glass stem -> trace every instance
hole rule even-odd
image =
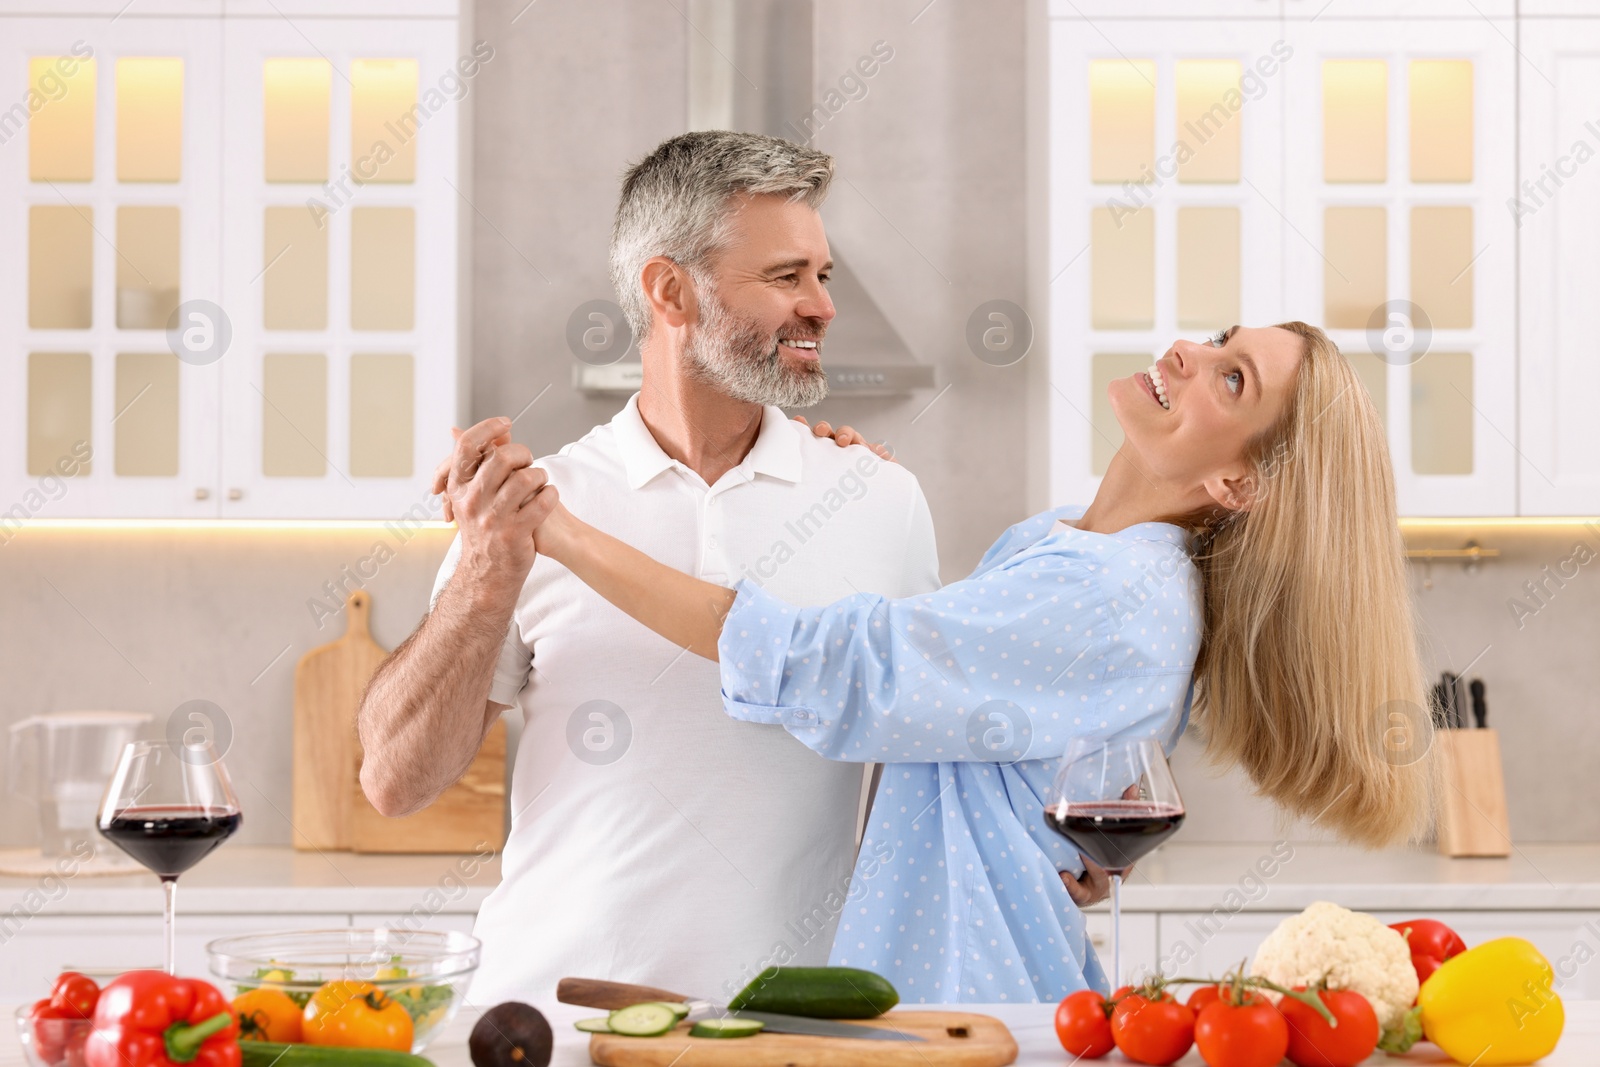
[[[1119,873],[1112,873],[1111,878],[1111,891],[1110,896],[1112,927],[1112,964],[1111,987],[1113,994],[1121,984],[1120,955],[1120,889],[1123,876]]]
[[[175,941],[175,904],[176,878],[162,878],[162,884],[164,895],[164,948],[165,970],[168,975],[176,976]]]

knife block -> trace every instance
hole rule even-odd
[[[1512,846],[1507,815],[1503,771],[1497,732],[1489,728],[1436,729],[1434,736],[1442,766],[1443,795],[1439,798],[1437,838],[1439,853],[1453,857],[1505,857],[1510,855]]]

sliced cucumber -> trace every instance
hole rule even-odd
[[[609,1033],[613,1032],[610,1027],[608,1017],[594,1017],[576,1021],[574,1025],[577,1030],[590,1033]]]
[[[675,1002],[661,1001],[660,1003],[672,1009],[677,1016],[679,1022],[686,1018],[690,1011],[689,1005],[681,1002]]]
[[[679,1017],[674,1008],[659,1002],[644,1002],[613,1011],[608,1016],[608,1025],[613,1032],[621,1035],[641,1037],[657,1036],[665,1033],[676,1027]]]
[[[866,1019],[882,1015],[898,1003],[898,994],[890,982],[875,973],[848,967],[784,967],[768,967],[728,1003],[729,1009],[773,1012],[817,1018],[840,1019]]]
[[[696,1022],[690,1030],[690,1036],[706,1038],[738,1038],[754,1036],[764,1028],[764,1022],[747,1019],[730,1017],[706,1019]]]

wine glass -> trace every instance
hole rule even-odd
[[[100,807],[97,823],[99,832],[160,878],[164,892],[165,972],[176,975],[174,928],[176,878],[214,850],[240,826],[240,806],[224,766],[208,741],[176,744],[165,741],[138,741],[125,746]]]
[[[1107,870],[1111,877],[1112,955],[1111,991],[1120,986],[1120,891],[1123,875],[1136,861],[1172,836],[1182,824],[1185,812],[1162,747],[1152,738],[1128,740],[1079,740],[1072,743],[1055,777],[1046,821],[1082,853]]]

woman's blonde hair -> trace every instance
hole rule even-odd
[[[1423,832],[1430,825],[1437,772],[1431,754],[1432,733],[1396,509],[1394,481],[1383,425],[1351,365],[1322,331],[1302,322],[1278,324],[1305,342],[1290,401],[1276,424],[1251,442],[1255,495],[1250,508],[1195,525],[1194,557],[1203,579],[1205,634],[1195,671],[1196,693],[1192,716],[1213,764],[1242,766],[1261,795],[1349,840],[1371,846],[1393,844]]]

